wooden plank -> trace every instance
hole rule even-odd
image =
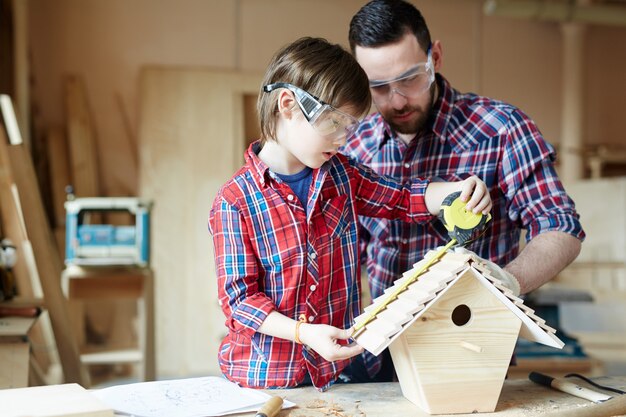
[[[127,298],[136,299],[142,297],[143,293],[143,277],[138,275],[127,275],[125,276],[113,275],[97,278],[92,278],[72,279],[70,283],[69,294],[69,298],[92,299],[100,299],[107,298],[120,299]]]
[[[42,417],[66,417],[70,416],[91,417],[114,417],[113,411],[85,389],[77,384],[65,384],[39,387],[22,388],[0,391],[0,402],[3,406],[3,417],[37,416]]]
[[[26,232],[22,221],[23,217],[20,207],[15,202],[16,194],[12,191],[15,187],[10,178],[8,166],[0,166],[0,219],[2,224],[3,236],[11,239],[16,248],[18,255],[16,264],[12,269],[15,276],[18,296],[33,299],[42,295],[36,266],[34,261],[30,242],[24,238]],[[46,317],[36,322],[31,334],[31,339],[36,346],[50,346],[54,344],[50,322]],[[41,349],[35,350],[34,355],[40,367],[47,371],[53,361],[47,349]]]
[[[245,135],[244,104],[246,95],[259,93],[263,74],[248,74],[235,71],[152,67],[144,69],[140,77],[139,151],[140,165],[140,196],[156,202],[151,214],[152,234],[151,263],[156,275],[156,300],[159,373],[176,376],[188,368],[200,373],[219,373],[216,358],[219,344],[225,332],[223,315],[217,302],[217,291],[211,239],[205,227],[209,211],[218,189],[244,163]],[[172,333],[179,335],[176,343],[171,343],[165,338]],[[185,201],[186,208],[182,216],[180,209],[181,201]]]
[[[73,184],[75,195],[79,197],[92,197],[100,195],[97,153],[97,146],[93,121],[89,109],[85,84],[83,78],[77,75],[70,75],[65,78],[64,87],[67,131],[70,154],[70,160]]]
[[[390,322],[380,318],[381,317],[376,317],[370,322],[366,325],[366,329],[379,335],[385,338],[389,338],[402,329],[402,326],[396,323]]]
[[[60,230],[64,231],[66,214],[64,206],[66,199],[66,187],[72,183],[70,174],[68,142],[63,129],[59,127],[52,127],[48,129],[46,136],[48,156],[50,185],[54,218],[54,228]]]
[[[20,241],[29,240],[33,250],[36,267],[47,308],[49,312],[64,375],[66,381],[79,383],[84,386],[89,386],[88,375],[80,364],[77,346],[70,325],[66,302],[61,292],[60,279],[62,265],[44,209],[36,178],[32,161],[23,143],[9,144],[5,128],[7,120],[12,116],[3,112],[2,117],[3,126],[0,130],[0,164],[3,168],[0,172],[0,188],[4,189],[3,195],[7,194],[6,188],[14,185],[12,194],[16,196],[14,204],[22,209],[22,218],[20,222],[23,228]]]

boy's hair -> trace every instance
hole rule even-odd
[[[426,51],[430,45],[431,39],[428,27],[420,11],[414,5],[402,0],[373,0],[362,7],[353,17],[350,23],[349,34],[349,41],[351,50],[354,55],[356,46],[365,47],[378,47],[398,41],[407,33],[413,33],[422,49]]]
[[[261,86],[278,82],[290,83],[304,90],[330,105],[337,108],[347,105],[353,106],[356,115],[363,116],[369,111],[371,104],[371,97],[367,75],[350,53],[338,44],[332,44],[321,38],[303,37],[284,47],[275,54],[268,66]],[[268,93],[260,92],[257,104],[257,110],[259,115],[262,145],[270,138],[275,138],[279,89]]]

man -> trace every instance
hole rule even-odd
[[[511,105],[484,97],[457,92],[439,72],[442,65],[442,47],[439,40],[432,41],[424,18],[412,4],[397,0],[374,0],[362,7],[352,19],[349,32],[350,49],[368,76],[374,103],[378,111],[366,118],[344,148],[344,152],[371,167],[376,171],[405,181],[417,177],[438,177],[449,182],[475,174],[487,183],[493,200],[492,221],[484,235],[469,245],[468,249],[500,266],[500,279],[515,292],[524,294],[543,285],[574,260],[579,253],[584,234],[572,200],[567,196],[554,168],[555,151],[544,139],[534,122],[520,110]],[[446,231],[438,220],[422,225],[361,217],[362,235],[361,247],[367,258],[367,269],[372,297],[377,297],[427,252],[450,241]],[[526,230],[526,246],[519,252],[520,230]],[[369,367],[370,375],[377,370]]]

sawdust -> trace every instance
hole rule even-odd
[[[303,404],[302,408],[292,409],[287,415],[290,417],[319,417],[323,416],[336,417],[366,417],[366,415],[363,411],[359,409],[359,404],[355,404],[356,414],[347,413],[342,406],[334,402],[329,402],[320,399],[316,399]]]

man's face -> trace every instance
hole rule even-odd
[[[374,48],[356,46],[355,51],[356,59],[363,68],[371,82],[402,79],[371,89],[375,105],[383,117],[396,132],[403,134],[415,134],[421,130],[429,117],[432,110],[436,86],[434,82],[430,84],[424,82],[420,84],[427,86],[424,90],[416,90],[411,86],[414,82],[412,77],[402,78],[407,74],[412,74],[412,70],[418,68],[417,76],[423,78],[433,74],[439,65],[440,53],[440,47],[437,41],[431,49],[432,58],[429,62],[429,56],[419,45],[414,35],[409,33],[396,43]],[[431,74],[426,73],[426,68],[430,68]]]

